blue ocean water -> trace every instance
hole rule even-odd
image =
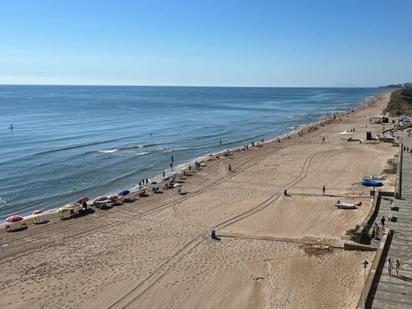
[[[203,155],[242,145],[252,140],[272,138],[290,131],[293,127],[319,119],[328,112],[346,111],[383,90],[375,88],[237,88],[203,87],[130,87],[92,86],[0,86],[0,220],[11,214],[27,214],[36,209],[55,208],[84,196],[91,197],[132,187],[141,179],[156,175],[169,166],[172,154],[176,165]],[[12,132],[9,128],[10,124],[15,125]]]

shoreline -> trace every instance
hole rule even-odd
[[[167,306],[174,308],[215,307],[220,304],[226,308],[255,308],[261,306],[276,308],[286,306],[290,308],[347,308],[356,306],[362,287],[363,274],[360,261],[374,259],[374,253],[349,252],[331,247],[329,243],[346,237],[345,232],[364,220],[371,206],[369,189],[353,183],[364,176],[381,174],[398,149],[387,143],[353,143],[340,140],[339,133],[348,128],[356,127],[355,136],[364,138],[366,129],[378,133],[382,126],[369,124],[368,116],[381,112],[386,96],[342,118],[301,136],[296,134],[289,138],[246,151],[235,152],[233,157],[210,161],[207,166],[185,181],[184,187],[191,193],[184,197],[177,195],[175,189],[161,194],[153,194],[136,202],[68,221],[54,220],[42,226],[35,226],[21,233],[3,233],[0,259],[6,275],[0,282],[7,296],[0,299],[0,305],[12,304],[10,308],[23,308],[29,301],[33,308],[52,307],[83,308],[113,308],[124,307],[157,308]],[[356,210],[341,210],[334,207],[337,198],[347,202],[361,200],[364,204]],[[222,238],[219,243],[210,239],[210,229],[215,229]],[[388,175],[384,181],[386,189],[393,187],[393,175]],[[321,195],[322,184],[327,184],[327,195]],[[288,188],[289,196],[282,196],[283,188]],[[229,163],[234,167],[233,173],[226,169]],[[325,142],[320,141],[323,134],[327,137]]]
[[[367,98],[355,106],[349,108],[351,111],[333,112],[330,117],[328,111],[326,115],[308,123],[303,123],[299,125],[287,132],[264,140],[263,142],[259,141],[255,141],[256,143],[265,145],[290,138],[296,135],[310,133],[306,131],[319,125],[324,126],[334,120],[331,116],[341,117],[349,115],[354,112],[366,108],[384,95],[393,92],[393,90],[387,90]],[[181,173],[190,166],[194,166],[196,162],[205,162],[212,157],[215,158],[218,156],[222,155],[226,152],[235,152],[242,151],[245,145],[252,147],[249,142],[241,146],[237,146],[233,148],[228,148],[215,152],[214,152],[197,157],[178,164],[173,169],[165,168],[166,176],[169,176],[173,173]],[[55,215],[59,209],[66,205],[61,205],[51,208],[43,209],[45,215]],[[162,173],[159,173],[149,178],[149,182],[155,181],[159,184],[163,183]],[[127,190],[134,194],[138,193],[137,187],[139,183],[137,183],[126,188],[119,189],[116,191]],[[98,195],[89,199],[93,202],[96,197],[103,196],[115,195],[118,193],[109,192],[107,193]],[[22,214],[17,214],[23,216],[25,221],[32,220],[34,214],[26,214],[28,215]],[[6,217],[0,223],[0,228],[3,228],[5,223]],[[18,213],[12,213],[7,216],[15,215]],[[74,202],[68,203],[73,205]],[[33,209],[32,212],[38,209]]]

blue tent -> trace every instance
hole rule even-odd
[[[361,183],[363,186],[374,187],[379,187],[383,186],[383,183],[379,181],[374,180],[369,178],[363,178],[361,182]]]

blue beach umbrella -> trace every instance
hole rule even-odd
[[[383,186],[383,183],[382,182],[367,178],[363,178],[361,182],[361,183],[363,186],[372,187],[379,187]]]

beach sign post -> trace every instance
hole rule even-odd
[[[367,282],[366,270],[369,263],[365,260],[362,264],[364,268],[364,287],[362,295],[363,293],[363,308],[366,308],[366,280]]]

